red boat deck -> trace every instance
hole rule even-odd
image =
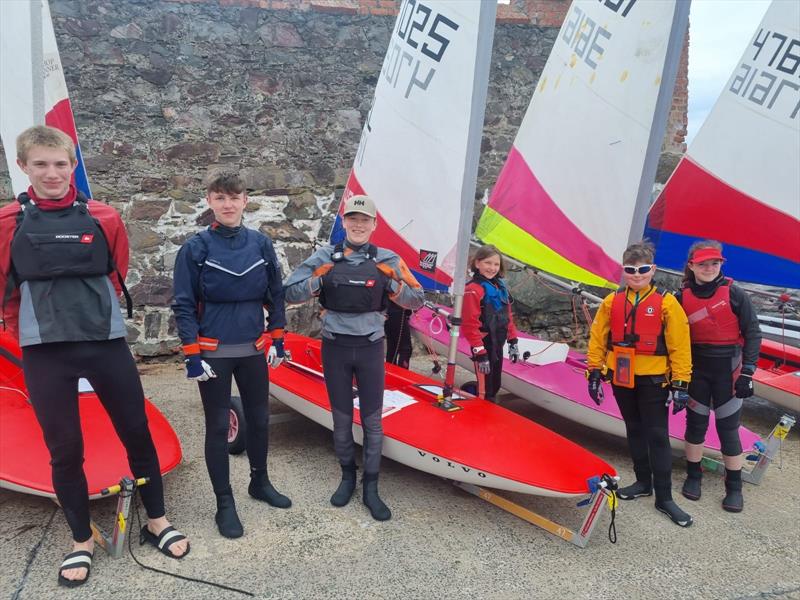
[[[563,437],[515,413],[484,400],[474,399],[456,401],[464,410],[447,412],[435,407],[436,396],[420,386],[440,387],[439,381],[387,364],[386,391],[393,390],[412,397],[416,401],[394,412],[383,415],[384,436],[413,447],[433,460],[449,460],[483,472],[563,494],[582,494],[587,492],[587,479],[604,474],[616,475],[615,469],[597,456]],[[327,395],[322,374],[320,341],[289,334],[285,342],[297,366],[288,365],[270,373],[271,383],[330,411]],[[355,421],[360,424],[359,413],[355,410]]]
[[[33,410],[29,402],[22,372],[20,351],[14,340],[6,334],[0,334],[0,486],[32,494],[55,497],[51,479],[50,457]],[[102,489],[115,484],[124,476],[131,476],[126,453],[98,397],[93,393],[81,393],[79,401],[84,442],[85,470],[91,498],[99,497]],[[155,406],[146,400],[146,412],[163,475],[180,464],[182,453],[179,439],[167,420]]]

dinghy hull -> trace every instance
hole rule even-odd
[[[757,370],[753,377],[753,381],[756,395],[767,400],[776,405],[794,412],[800,415],[800,348],[767,339],[763,339]]]
[[[588,394],[584,372],[586,367],[584,355],[570,350],[565,361],[543,365],[524,363],[514,364],[505,358],[501,386],[508,391],[564,418],[622,438],[626,437],[625,425],[609,384],[604,384],[605,402],[600,406],[595,405]],[[415,334],[425,343],[431,343],[436,353],[443,353],[448,340],[448,334],[440,318],[431,309],[423,308],[412,316],[410,323]],[[672,415],[670,410],[669,430],[671,447],[676,451],[684,451],[685,414]],[[712,421],[706,437],[705,452],[711,456],[720,456],[720,444]],[[457,363],[464,368],[473,371],[467,340],[460,338]],[[741,426],[740,433],[743,448],[749,451],[760,437]],[[520,334],[520,339],[537,339],[525,334]]]
[[[41,430],[27,395],[22,372],[21,353],[15,341],[7,333],[0,335],[0,487],[29,494],[55,498],[51,477],[50,456],[45,444]],[[123,476],[131,477],[126,451],[119,439],[109,418],[96,394],[90,392],[79,394],[81,421],[84,443],[84,467],[91,499],[99,498],[103,489],[118,483]],[[151,433],[157,451],[162,474],[168,473],[180,463],[182,456],[180,441],[168,421],[156,407],[146,400],[145,407]]]
[[[387,365],[383,426],[384,432],[383,455],[415,469],[452,480],[502,490],[527,494],[556,497],[584,496],[589,492],[588,479],[606,474],[615,476],[615,469],[597,456],[557,434],[497,405],[467,395],[456,401],[463,409],[449,413],[435,406],[440,382],[392,365]],[[285,343],[293,360],[270,373],[270,390],[272,395],[298,412],[329,429],[334,427],[322,373],[320,341],[289,333]],[[356,442],[364,440],[357,408],[354,412],[353,432]],[[404,406],[387,410],[389,397],[400,398]]]

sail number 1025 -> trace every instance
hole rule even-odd
[[[448,35],[448,30],[455,31],[459,28],[458,24],[437,11],[431,20],[432,8],[416,0],[406,0],[401,7],[397,23],[396,34],[415,50],[420,47],[421,37],[425,35],[425,30],[430,20],[430,26],[427,32],[427,37],[434,43],[422,42],[420,52],[435,61],[440,62],[450,42]]]

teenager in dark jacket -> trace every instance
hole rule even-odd
[[[216,218],[211,226],[188,240],[178,252],[174,270],[174,302],[172,306],[185,357],[187,377],[198,382],[206,420],[205,457],[217,504],[216,522],[221,535],[232,539],[243,535],[243,527],[237,513],[229,477],[229,459],[227,443],[232,379],[236,380],[241,396],[247,424],[246,446],[250,467],[249,496],[279,508],[288,508],[292,502],[271,485],[267,472],[269,379],[267,365],[276,369],[284,359],[283,337],[285,324],[284,297],[280,269],[272,242],[266,235],[242,225],[243,212],[248,200],[242,180],[236,173],[219,172],[210,174],[207,183],[207,201]],[[268,314],[265,325],[264,309]]]
[[[690,328],[693,370],[692,382],[689,387],[690,402],[687,413],[686,442],[687,476],[682,489],[683,496],[692,500],[700,499],[702,477],[701,462],[705,437],[709,422],[710,411],[714,409],[716,425],[726,470],[725,481],[726,494],[722,501],[723,510],[740,513],[743,509],[741,469],[743,464],[741,441],[739,435],[743,400],[754,395],[753,380],[761,344],[761,334],[756,313],[747,294],[722,273],[723,257],[721,243],[711,240],[695,242],[690,248],[683,285],[678,297],[688,317]]]

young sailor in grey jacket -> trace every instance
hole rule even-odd
[[[389,520],[391,512],[378,495],[377,484],[382,447],[382,411],[385,371],[384,321],[389,299],[407,310],[420,308],[424,300],[423,290],[400,257],[393,252],[370,244],[369,240],[377,225],[375,204],[368,196],[358,195],[347,199],[343,213],[343,224],[347,239],[341,244],[321,248],[299,266],[285,282],[285,298],[288,303],[300,303],[318,296],[322,307],[322,352],[323,370],[334,421],[334,448],[342,470],[342,480],[331,499],[333,506],[345,506],[351,499],[356,483],[355,445],[352,432],[353,412],[353,379],[358,389],[359,405],[364,436],[363,453],[363,501],[376,520]]]

